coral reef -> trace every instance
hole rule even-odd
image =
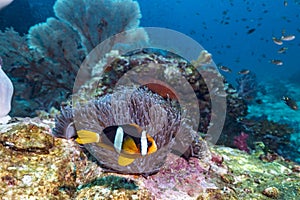
[[[300,118],[300,112],[293,110],[284,103],[281,99],[284,96],[288,96],[294,99],[299,103],[296,97],[300,95],[300,91],[298,85],[286,80],[282,80],[278,81],[264,81],[263,84],[267,92],[265,93],[259,92],[257,98],[262,100],[262,104],[254,104],[248,105],[248,110],[249,112],[246,119],[247,123],[243,124],[247,129],[249,133],[254,135],[254,139],[261,140],[265,143],[266,148],[283,156],[299,163],[300,161],[299,142],[300,128],[299,130]]]
[[[69,25],[80,34],[82,44],[85,48],[88,53],[101,42],[115,34],[131,29],[133,29],[139,26],[139,20],[141,16],[138,3],[134,1],[130,0],[117,1],[79,0],[70,1],[64,0],[58,0],[54,6],[54,10],[56,15],[60,21],[64,22]],[[74,16],[74,10],[78,11]]]
[[[251,73],[241,75],[240,77],[236,79],[237,84],[237,92],[239,96],[248,101],[250,101],[254,99],[256,97],[258,89],[258,84],[256,79],[256,75],[252,72],[249,72]]]
[[[212,55],[203,50],[197,60],[191,62],[173,53],[158,49],[143,48],[121,54],[113,50],[103,58],[94,56],[87,65],[89,81],[78,87],[78,92],[72,95],[73,102],[59,104],[70,95],[77,71],[89,52],[101,42],[117,33],[138,27],[141,16],[137,2],[132,0],[111,0],[107,1],[85,0],[58,0],[54,7],[56,18],[48,18],[46,22],[32,27],[27,35],[22,36],[10,28],[0,34],[0,53],[5,63],[4,68],[18,88],[14,101],[14,115],[30,116],[38,109],[50,110],[51,107],[62,105],[61,113],[54,120],[51,115],[39,110],[40,118],[13,118],[7,125],[0,125],[0,199],[7,199],[186,199],[296,199],[300,195],[299,186],[299,165],[284,159],[273,151],[282,151],[290,147],[292,130],[287,125],[264,118],[243,119],[247,114],[247,103],[257,96],[257,84],[253,73],[239,76],[237,91],[217,73],[212,63]],[[100,134],[106,126],[136,123],[153,137],[158,147],[158,152],[137,159],[129,166],[120,166],[117,161],[118,153],[101,147],[94,143],[81,146],[74,141],[76,131],[81,129],[94,131]],[[213,112],[213,97],[219,97],[218,101],[226,99],[228,104],[222,105],[217,102],[216,106],[227,106],[225,126],[219,143],[238,147],[241,151],[226,147],[210,146],[200,137],[200,133],[209,140],[208,130],[216,125],[212,120],[221,114]],[[0,115],[7,115],[10,109],[11,88],[6,88],[0,63],[0,91],[6,103],[0,102]],[[147,42],[147,36],[142,28],[134,34],[123,35],[120,37],[131,37],[127,41]],[[257,140],[256,149],[250,154],[253,138]],[[113,41],[115,45],[126,49],[129,45]],[[194,93],[197,102],[189,101]],[[109,50],[114,49],[114,45],[106,45]],[[217,82],[216,77],[221,78],[222,85]],[[188,99],[187,104],[182,104],[184,98]],[[298,148],[296,141],[293,145]]]
[[[77,200],[88,199],[88,200],[97,199],[101,199],[106,200],[104,199],[121,200],[131,200],[136,199],[136,200],[140,199],[147,200],[152,200],[153,196],[148,191],[144,189],[138,190],[123,190],[121,189],[111,190],[103,186],[96,186],[89,188],[85,188],[76,192],[76,197],[73,199]]]
[[[1,161],[0,176],[0,199],[93,199],[97,198],[102,199],[196,199],[266,199],[270,198],[285,199],[296,199],[299,195],[299,165],[289,162],[278,156],[273,161],[261,160],[254,156],[238,150],[219,146],[212,147],[213,154],[211,159],[205,159],[191,158],[187,160],[169,153],[164,164],[158,173],[146,177],[134,175],[122,175],[115,173],[107,173],[94,162],[87,158],[82,149],[72,140],[51,137],[51,128],[55,126],[53,119],[27,118],[23,119],[19,119],[4,126],[0,126],[1,143],[0,144]],[[19,142],[10,144],[15,139]],[[22,148],[15,148],[16,145]]]
[[[255,124],[248,128],[248,132],[252,134],[256,141],[261,141],[265,144],[266,148],[266,150],[271,150],[271,151],[280,153],[280,150],[288,147],[290,142],[290,137],[291,135],[294,131],[288,124],[275,122],[263,118],[261,119],[252,119]]]
[[[206,179],[204,175],[208,170],[208,166],[206,166],[197,159],[196,158],[192,158],[188,161],[182,158],[178,157],[174,155],[169,155],[165,166],[156,174],[150,177],[145,180],[145,186],[156,198],[161,199],[171,199],[177,196],[184,198],[190,199],[191,197],[195,197],[200,194],[198,192],[203,192],[209,189],[218,189],[213,183]]]
[[[134,190],[138,188],[138,186],[131,180],[127,180],[126,178],[122,177],[115,176],[113,175],[109,175],[111,176],[107,176],[95,179],[88,183],[77,188],[80,190],[84,188],[96,186],[96,185],[103,186],[103,185],[107,186],[113,190],[117,189],[121,189],[121,188],[130,190]]]
[[[112,92],[116,84],[122,84],[121,79],[139,86],[145,86],[157,93],[161,96],[170,98],[175,101],[178,100],[178,94],[180,91],[185,98],[189,98],[188,92],[182,89],[187,83],[191,86],[194,94],[196,94],[198,105],[192,105],[200,114],[199,132],[206,133],[210,124],[211,120],[217,113],[211,113],[211,98],[219,97],[221,99],[226,97],[227,101],[227,112],[226,116],[232,116],[229,120],[237,126],[236,118],[247,115],[247,107],[244,101],[238,97],[237,92],[224,80],[225,84],[225,88],[219,88],[216,78],[221,76],[215,71],[214,67],[203,67],[199,66],[201,73],[185,59],[173,53],[159,49],[147,48],[143,48],[121,55],[117,52],[112,52],[109,54],[94,67],[91,73],[91,79],[79,89],[78,94],[81,94],[79,98],[83,101]],[[188,82],[184,83],[176,77],[182,77]],[[223,107],[220,102],[216,102],[216,107]],[[208,84],[211,84],[212,91],[208,91]],[[206,82],[203,77],[212,81],[209,83]],[[102,75],[100,69],[105,69]],[[201,57],[210,58],[208,54],[208,56]]]
[[[62,109],[62,114],[56,118],[56,126],[53,131],[54,135],[61,137],[70,138],[70,135],[76,135],[69,131],[84,130],[91,130],[101,135],[103,129],[108,126],[133,123],[137,124],[153,137],[158,147],[158,151],[150,155],[138,159],[132,164],[126,167],[118,165],[118,153],[109,149],[106,149],[94,143],[84,145],[87,150],[98,160],[103,167],[122,173],[149,174],[157,172],[164,162],[167,155],[171,150],[178,154],[188,158],[192,156],[200,157],[204,158],[209,156],[209,152],[207,147],[205,141],[199,139],[198,135],[191,127],[185,118],[171,106],[170,102],[166,101],[158,95],[153,93],[146,89],[128,88],[130,87],[122,87],[115,90],[113,94],[108,94],[86,103],[78,104],[73,105],[73,108],[66,107]]]
[[[192,61],[196,66],[191,65],[187,60],[171,52],[159,49],[151,48],[142,48],[120,55],[118,51],[111,52],[94,67],[91,73],[92,78],[79,88],[77,100],[83,102],[87,99],[92,99],[108,93],[112,93],[115,86],[130,83],[141,87],[145,86],[150,90],[165,98],[171,99],[173,104],[178,105],[177,103],[195,94],[197,99],[196,102],[188,100],[187,106],[191,106],[193,111],[199,111],[199,122],[198,131],[202,133],[208,139],[215,137],[217,142],[218,137],[214,136],[217,129],[222,130],[221,137],[217,144],[225,144],[235,148],[233,142],[236,135],[245,130],[238,119],[247,116],[247,106],[246,101],[241,98],[233,87],[228,83],[215,71],[214,67],[210,65],[203,67],[212,56],[204,50],[200,54],[199,58],[204,59],[204,63],[197,61]],[[220,100],[214,102],[214,107],[222,108],[225,106],[226,115],[224,127],[217,127],[221,123],[219,119],[213,121],[224,113],[212,113],[212,98]],[[184,86],[188,84],[192,88],[192,92],[187,92],[188,90]],[[220,86],[216,77],[220,78],[224,86]],[[188,82],[183,82],[177,77],[182,77]],[[208,129],[214,130],[209,133]],[[224,104],[220,103],[224,99]]]
[[[13,93],[13,87],[12,83],[2,69],[2,60],[0,57],[0,96],[1,94],[0,103],[0,124],[3,123],[1,124],[7,123],[10,118],[8,115],[11,109],[11,101]]]
[[[28,110],[18,109],[20,106],[13,106],[12,114],[16,116],[33,116],[36,110],[48,110],[53,106],[58,108],[61,102],[65,100],[71,94],[74,80],[81,63],[91,49],[107,38],[122,31],[135,28],[139,25],[140,11],[137,2],[131,0],[121,1],[92,1],[82,0],[70,1],[58,0],[54,6],[55,13],[58,18],[48,18],[47,22],[36,25],[30,28],[28,35],[20,35],[12,29],[8,29],[4,32],[0,31],[0,53],[3,58],[5,70],[12,78],[15,87],[20,88],[15,95],[13,104],[17,105],[20,104],[26,106]],[[131,34],[132,39],[138,41],[147,41],[146,33],[140,30],[137,34]],[[74,15],[74,10],[77,10],[76,15]],[[84,12],[87,8],[88,12]]]
[[[247,138],[248,140],[249,135],[243,132],[240,132],[242,133],[238,136],[235,136],[234,139],[234,145],[240,150],[244,151],[248,153],[250,152],[250,150],[247,143]]]
[[[14,127],[6,132],[1,134],[0,137],[0,143],[4,146],[15,151],[33,152],[36,153],[49,154],[48,150],[52,148],[54,145],[54,140],[52,136],[48,134],[46,134],[47,130],[42,127],[39,127],[34,124],[23,124],[25,125],[21,125]]]
[[[240,97],[238,92],[231,84],[226,82],[226,80],[224,80],[225,82],[225,90],[227,94],[226,101],[227,99],[227,108],[226,113],[227,111],[225,125],[227,121],[232,123],[232,122],[239,118],[245,117],[248,113],[247,108],[248,110],[248,106],[246,100]]]
[[[241,151],[225,147],[215,147],[212,151],[222,155],[224,159],[223,164],[224,165],[228,166],[230,173],[226,173],[231,175],[234,181],[230,183],[225,186],[234,189],[234,192],[238,199],[271,199],[269,198],[278,199],[297,199],[299,194],[299,174],[292,172],[293,166],[299,166],[294,163],[287,161],[285,161],[282,157],[278,156],[276,160],[263,162],[255,156],[244,153]]]
[[[86,178],[100,174],[102,170],[95,165],[91,164],[87,164],[87,158],[81,153],[79,148],[71,142],[66,140],[56,139],[51,136],[51,128],[54,124],[50,121],[42,121],[39,119],[32,119],[26,118],[16,122],[8,124],[5,126],[0,126],[0,130],[1,142],[0,147],[1,159],[1,167],[0,172],[1,182],[0,193],[1,199],[47,199],[51,198],[56,199],[69,199],[72,197],[65,192],[59,189],[65,185],[76,187],[77,183],[74,181],[84,182]]]

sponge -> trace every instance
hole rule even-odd
[[[0,59],[0,124],[4,124],[8,122],[10,118],[8,115],[11,109],[11,101],[13,93],[13,85],[11,81],[2,69],[2,65],[1,58]]]

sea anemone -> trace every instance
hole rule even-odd
[[[61,111],[60,115],[57,115],[55,119],[55,127],[53,130],[53,135],[55,135],[55,137],[69,139],[74,138],[77,136],[75,128],[73,121],[74,113],[71,107],[72,106],[65,105],[61,105]]]
[[[123,173],[140,174],[151,174],[157,172],[164,163],[168,153],[172,151],[187,158],[203,154],[199,148],[203,149],[203,144],[199,145],[199,137],[189,124],[188,120],[182,117],[179,111],[171,106],[170,101],[164,99],[160,96],[144,88],[122,87],[114,90],[114,93],[105,95],[97,99],[84,103],[76,103],[72,109],[69,107],[64,107],[61,115],[56,118],[56,126],[53,131],[54,136],[69,138],[73,136],[72,130],[89,130],[101,134],[104,128],[109,126],[133,123],[137,124],[149,133],[154,139],[158,147],[158,151],[147,156],[138,158],[131,164],[127,166],[120,166],[118,163],[118,153],[114,151],[101,147],[94,143],[84,144],[85,148],[95,157],[104,168]]]

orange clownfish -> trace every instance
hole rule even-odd
[[[119,153],[118,164],[122,166],[126,166],[131,164],[136,158],[147,155],[153,153],[157,151],[157,146],[153,138],[148,134],[142,128],[136,124],[126,124],[124,125],[112,126],[106,127],[100,135],[94,132],[87,130],[81,130],[77,131],[78,137],[76,140],[79,144],[96,143],[100,146],[107,149],[114,150]]]

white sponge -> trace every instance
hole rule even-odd
[[[2,69],[2,67],[0,64],[0,124],[3,124],[8,122],[10,118],[8,115],[11,109],[11,101],[13,93],[13,85],[11,81]]]
[[[6,6],[12,2],[14,0],[0,0],[0,9]]]

